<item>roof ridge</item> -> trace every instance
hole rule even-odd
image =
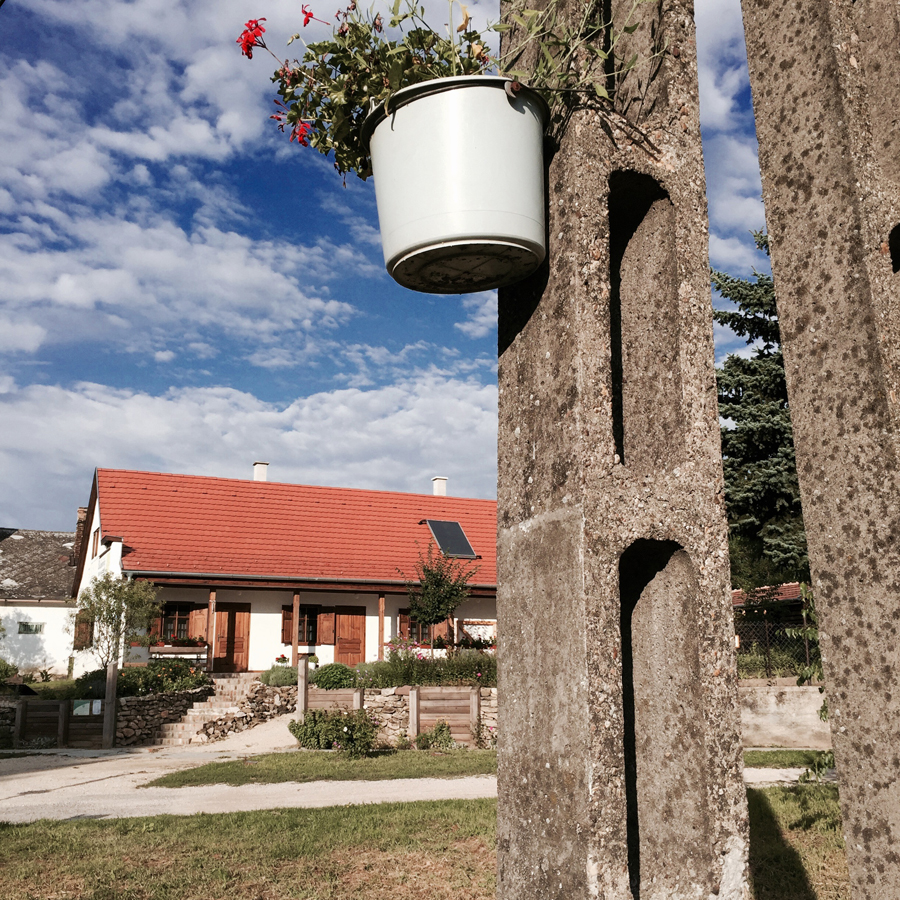
[[[430,493],[401,491],[369,488],[343,487],[331,485],[319,485],[291,482],[265,481],[256,481],[252,478],[237,478],[222,476],[159,472],[144,470],[97,468],[98,476],[104,473],[150,476],[191,480],[202,480],[264,486],[283,486],[345,493],[348,492],[370,494],[395,495],[407,497],[426,497],[441,501],[470,501],[496,504],[496,499],[447,495],[437,495]]]

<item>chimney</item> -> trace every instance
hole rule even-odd
[[[268,462],[256,461],[253,465],[253,481],[267,481],[267,470]]]
[[[79,507],[77,511],[77,521],[73,546],[70,555],[70,565],[74,566],[78,564],[78,560],[85,529],[87,514],[88,511],[86,507]]]
[[[447,496],[447,477],[438,476],[432,478],[433,490],[433,495],[438,496]]]

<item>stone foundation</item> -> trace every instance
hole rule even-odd
[[[158,737],[161,725],[180,721],[192,705],[205,699],[213,693],[213,687],[203,687],[187,691],[134,697],[123,697],[118,699],[115,746],[120,747],[151,743]]]

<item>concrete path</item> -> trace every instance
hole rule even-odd
[[[140,787],[159,776],[210,762],[238,759],[266,752],[297,751],[296,742],[287,730],[287,717],[278,718],[217,743],[173,748],[145,748],[104,751],[46,751],[25,757],[0,759],[0,821],[29,822],[44,818],[63,820],[115,818],[167,814],[183,815],[279,808],[319,807],[403,801],[496,797],[496,777],[482,776],[442,779],[433,778],[370,782],[325,782],[235,786],[217,785],[171,789]],[[750,769],[745,769],[745,782],[752,786],[795,783],[803,769]]]

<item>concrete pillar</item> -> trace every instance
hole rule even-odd
[[[900,8],[891,0],[782,0],[778,3],[742,0],[767,218],[799,478],[820,631],[826,686],[853,897],[868,900],[895,900],[900,894],[900,784],[896,751],[900,743],[900,694],[895,687],[900,662],[900,239]]]
[[[299,655],[298,666],[298,689],[296,709],[296,720],[303,721],[307,712],[309,707],[308,692],[308,663],[309,655],[304,653]]]
[[[708,268],[705,187],[699,127],[694,28],[690,3],[668,0],[638,7],[639,30],[620,45],[623,59],[638,51],[644,60],[618,85],[614,107],[590,106],[574,111],[548,167],[548,261],[530,280],[500,292],[498,552],[499,714],[498,897],[502,900],[633,900],[740,900],[747,896],[747,803],[743,788]],[[654,34],[669,47],[664,56],[650,62]],[[613,15],[624,15],[631,3],[613,2]]]
[[[115,745],[117,705],[117,686],[118,666],[117,662],[111,662],[107,665],[106,676],[105,696],[103,710],[102,749],[110,749]]]

